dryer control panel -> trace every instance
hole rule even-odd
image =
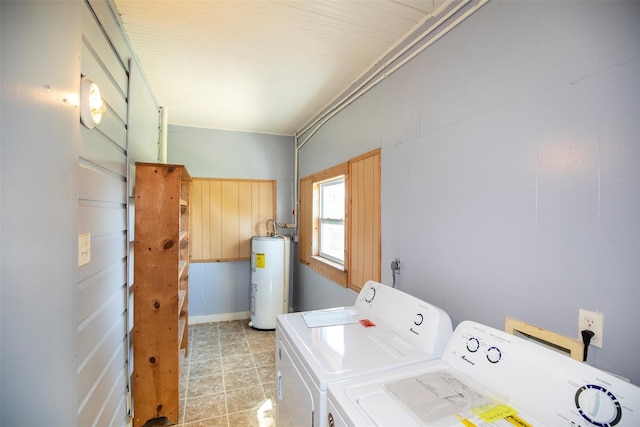
[[[443,361],[505,399],[509,403],[534,416],[547,425],[568,425],[588,427],[640,426],[640,388],[622,379],[537,344],[478,323],[465,321],[457,327],[442,357]]]
[[[431,304],[390,286],[372,281],[367,281],[356,299],[355,305],[361,314],[384,322],[387,327],[415,347],[419,348],[428,355],[440,355],[444,349],[453,332],[451,321],[447,313],[441,309]]]

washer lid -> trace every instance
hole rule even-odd
[[[509,425],[536,426],[542,425],[537,420],[497,398],[486,388],[461,374],[439,360],[397,368],[387,371],[379,372],[342,382],[333,383],[329,387],[328,398],[340,416],[354,425],[363,426],[395,427],[402,426],[418,426],[459,427],[463,425],[491,425],[495,421],[509,419]]]

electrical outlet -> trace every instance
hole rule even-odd
[[[578,332],[578,338],[582,341],[581,331],[586,329],[592,331],[594,335],[590,342],[590,345],[600,348],[603,346],[603,313],[590,311],[583,309],[579,309]]]

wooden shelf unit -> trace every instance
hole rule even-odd
[[[178,424],[180,375],[183,361],[188,352],[188,277],[189,255],[189,208],[191,177],[184,166],[152,163],[136,163],[135,186],[134,273],[134,319],[133,338],[134,368],[133,373],[134,427],[142,427],[148,420],[165,417],[172,423]]]

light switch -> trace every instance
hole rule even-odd
[[[91,249],[90,240],[91,236],[90,233],[81,233],[78,237],[78,265],[79,267],[89,263],[90,261],[90,247]]]

